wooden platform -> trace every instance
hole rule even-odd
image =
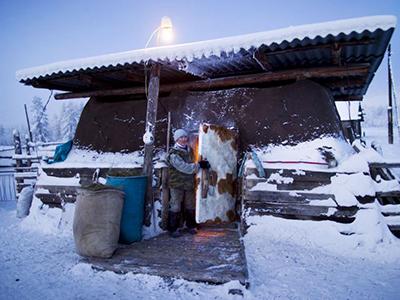
[[[121,274],[129,272],[136,273],[140,273],[170,278],[182,278],[190,281],[205,282],[215,284],[222,284],[234,280],[240,281],[243,285],[247,286],[247,266],[243,246],[240,240],[239,231],[235,226],[218,226],[216,227],[204,227],[200,229],[197,235],[191,235],[185,232],[182,237],[176,238],[172,238],[167,234],[163,234],[151,239],[125,246],[121,245],[112,258],[106,259],[85,258],[84,261],[90,263],[94,269],[103,270],[109,270]]]

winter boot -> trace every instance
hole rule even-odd
[[[180,219],[180,213],[169,212],[168,221],[168,230],[171,237],[176,238],[181,236],[182,235],[178,230]]]
[[[195,234],[197,233],[196,226],[197,228],[197,224],[195,218],[195,210],[187,210],[185,211],[186,227],[188,228],[188,232],[191,234]]]

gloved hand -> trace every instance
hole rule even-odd
[[[199,160],[199,164],[200,168],[205,169],[209,169],[210,167],[210,166],[209,162],[205,160],[201,160],[200,162]]]

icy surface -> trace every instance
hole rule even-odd
[[[195,59],[208,58],[212,56],[220,57],[224,53],[237,53],[242,49],[248,50],[252,48],[275,43],[279,44],[285,41],[290,42],[295,39],[301,40],[305,38],[312,39],[319,36],[324,37],[331,35],[335,36],[342,33],[348,34],[354,31],[360,33],[366,30],[372,32],[378,29],[387,30],[396,26],[396,16],[373,16],[368,17],[357,18],[291,27],[275,30],[231,37],[170,46],[142,49],[99,56],[60,62],[18,71],[16,75],[18,80],[23,80],[35,78],[61,72],[70,72],[81,69],[83,70],[95,68],[95,67],[123,65],[127,63],[142,63],[149,60],[160,61],[167,61],[180,60],[192,62]],[[185,68],[187,72],[196,73],[190,66]]]

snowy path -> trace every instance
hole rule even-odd
[[[281,239],[275,228],[271,228],[271,220],[251,227],[245,238],[251,285],[250,289],[244,292],[244,297],[228,294],[229,289],[241,288],[240,283],[234,282],[219,286],[215,286],[178,280],[167,281],[157,277],[144,275],[118,275],[111,272],[95,272],[87,265],[79,263],[79,257],[74,251],[72,236],[65,234],[58,236],[37,231],[23,229],[15,217],[15,204],[2,202],[0,208],[0,293],[2,299],[163,299],[278,299],[396,299],[400,292],[400,262],[398,258],[386,263],[359,257],[353,257],[338,255],[329,252],[303,237],[302,246],[298,243],[301,232],[297,229],[290,233],[298,235],[292,243],[287,233]],[[278,222],[277,226],[281,226],[288,220]],[[269,234],[270,230],[274,230],[276,234]]]

